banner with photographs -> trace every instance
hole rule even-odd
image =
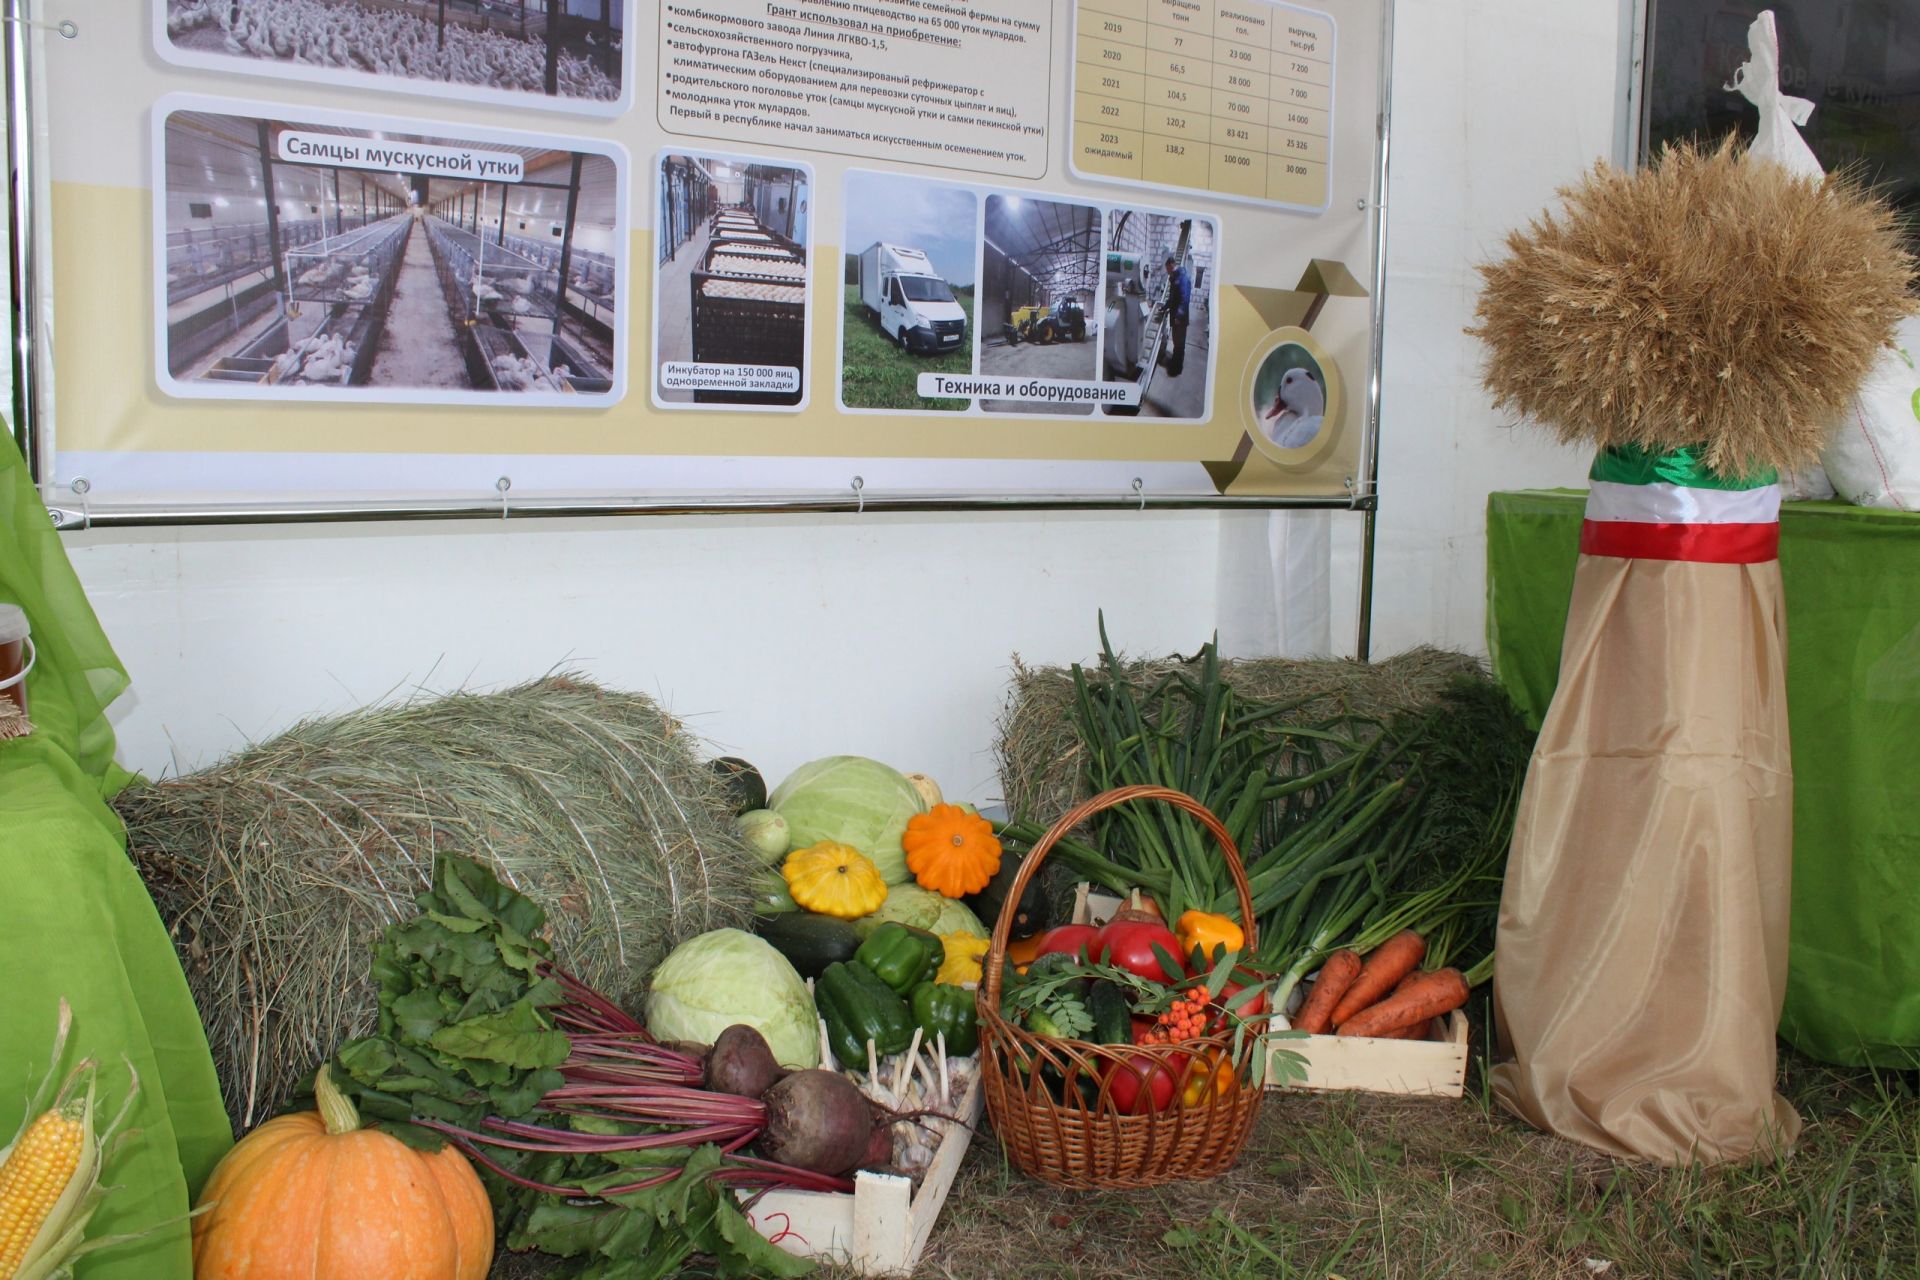
[[[139,21],[85,23],[81,40],[42,40],[36,178],[47,200],[36,254],[36,429],[49,493],[89,508],[420,500],[458,506],[590,500],[812,505],[1017,495],[1034,502],[1153,498],[1348,501],[1364,468],[1376,314],[1377,132],[1384,62],[1380,0],[1103,0],[1095,7],[997,0],[771,4],[749,0],[132,0]]]

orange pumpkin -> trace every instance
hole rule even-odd
[[[1001,865],[1002,849],[989,821],[956,805],[936,804],[928,812],[909,819],[902,841],[908,867],[920,886],[955,899],[979,892],[989,883]]]
[[[212,1207],[193,1219],[194,1280],[485,1280],[494,1251],[494,1226],[487,1194],[466,1159],[450,1145],[433,1154],[416,1151],[389,1134],[361,1128],[355,1107],[334,1087],[324,1066],[314,1084],[319,1110],[273,1118],[249,1133],[220,1162],[202,1192],[199,1205]]]

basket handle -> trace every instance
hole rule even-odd
[[[1001,978],[1012,922],[1027,888],[1047,855],[1068,832],[1092,815],[1133,800],[1159,800],[1195,816],[1212,835],[1221,848],[1236,889],[1248,950],[1256,943],[1255,920],[1250,888],[1241,856],[1224,824],[1204,805],[1181,791],[1159,786],[1140,784],[1109,790],[1074,806],[1050,827],[1023,860],[996,918],[984,969],[980,996],[986,1007],[998,1010],[1001,993]]]

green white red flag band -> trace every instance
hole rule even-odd
[[[1777,522],[1782,493],[1778,484],[1768,484],[1749,489],[1710,489],[1663,482],[1631,484],[1592,480],[1585,514],[1588,520],[1694,524],[1704,523],[1755,524]]]
[[[1758,563],[1777,559],[1780,489],[1777,483],[1746,489],[1709,489],[1666,483],[1626,484],[1592,480],[1580,544],[1582,554],[1634,558],[1720,563]]]

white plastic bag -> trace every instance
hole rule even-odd
[[[1920,411],[1915,398],[1920,392],[1920,378],[1910,352],[1920,352],[1920,322],[1910,319],[1901,323],[1895,347],[1883,352],[1852,405],[1831,434],[1818,465],[1784,478],[1788,497],[1824,497],[1836,494],[1855,504],[1909,510],[1920,507]],[[1759,111],[1758,132],[1749,157],[1775,161],[1799,176],[1819,177],[1824,171],[1797,129],[1809,119],[1814,103],[1780,93],[1778,39],[1772,11],[1763,11],[1748,29],[1750,59],[1737,71],[1732,85]]]
[[[1920,370],[1915,369],[1920,353],[1920,318],[1908,317],[1898,325],[1895,347],[1880,358],[1843,421],[1836,428],[1822,452],[1823,465],[1838,493],[1857,505],[1909,511],[1920,510]]]

